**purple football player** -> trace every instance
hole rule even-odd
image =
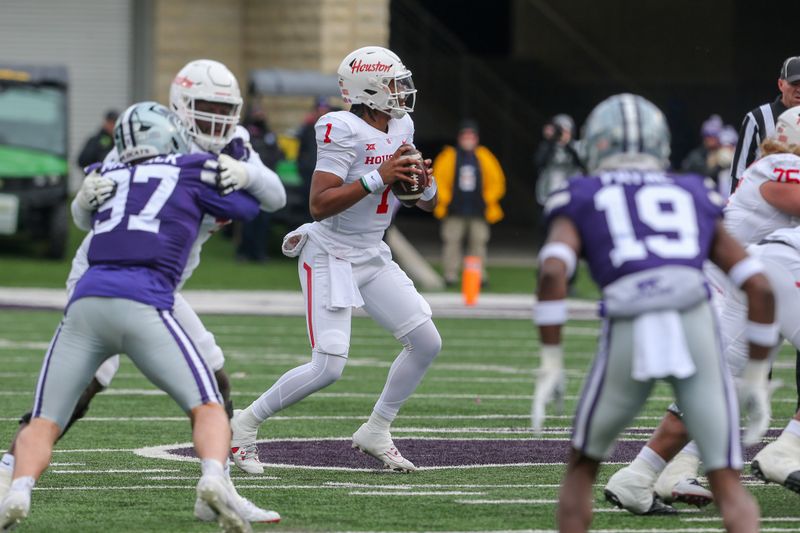
[[[0,505],[0,529],[7,530],[29,514],[31,490],[50,462],[52,447],[70,419],[79,397],[102,362],[116,353],[126,353],[151,382],[169,394],[191,418],[196,453],[201,459],[202,476],[197,486],[197,498],[211,508],[225,531],[251,531],[240,500],[224,470],[230,444],[230,427],[213,374],[172,312],[173,296],[203,218],[207,214],[223,218],[248,219],[258,214],[258,201],[240,190],[224,196],[201,179],[205,163],[215,157],[207,154],[188,155],[190,142],[184,127],[173,113],[153,101],[133,105],[120,117],[115,128],[115,140],[121,163],[104,168],[103,174],[117,186],[113,198],[101,206],[94,218],[88,269],[76,287],[46,355],[37,383],[31,423],[18,434],[13,481],[8,493]]]
[[[623,93],[605,100],[592,111],[583,130],[588,168],[594,176],[575,179],[549,197],[545,210],[549,221],[548,241],[540,252],[540,278],[534,318],[541,334],[541,364],[533,403],[532,418],[534,429],[542,429],[546,404],[563,390],[561,328],[567,318],[566,283],[575,270],[578,254],[583,256],[596,283],[602,288],[603,325],[596,360],[584,384],[573,425],[572,449],[559,500],[558,518],[560,531],[587,531],[592,519],[592,486],[600,464],[612,451],[616,438],[638,413],[657,380],[664,379],[672,388],[683,415],[683,423],[697,443],[715,497],[729,532],[757,531],[758,506],[741,485],[739,476],[742,465],[738,412],[732,381],[723,363],[702,266],[707,258],[714,262],[748,295],[750,355],[744,389],[752,433],[764,434],[769,418],[767,388],[768,350],[777,339],[772,291],[759,263],[748,257],[742,247],[722,228],[719,196],[706,188],[701,177],[666,174],[669,154],[669,131],[663,115],[652,103],[638,96]],[[642,513],[671,513],[675,510],[652,498],[651,491]],[[614,493],[606,492],[610,502],[619,503]]]

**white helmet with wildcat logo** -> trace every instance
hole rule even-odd
[[[796,106],[784,111],[778,118],[775,125],[775,139],[782,143],[790,145],[800,145],[800,106]]]
[[[407,112],[412,112],[414,108],[416,90],[413,83],[411,71],[406,68],[395,53],[385,48],[376,46],[368,46],[356,50],[347,55],[341,63],[338,69],[340,91],[345,102],[356,104],[362,104],[385,113],[396,119],[402,118]]]
[[[240,119],[240,114],[243,102],[237,80],[228,68],[220,62],[204,59],[191,61],[180,70],[173,81],[170,91],[170,107],[181,118],[193,139],[201,148],[217,153],[230,142]]]

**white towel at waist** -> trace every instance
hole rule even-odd
[[[672,376],[679,379],[687,378],[695,373],[696,369],[687,344],[679,312],[674,310],[664,310],[645,313],[636,317],[633,321],[633,353],[632,378],[638,381],[644,381]]]
[[[329,310],[333,310],[351,307],[362,307],[364,302],[353,275],[352,266],[350,262],[329,254],[328,256],[329,272],[329,299],[327,307]]]

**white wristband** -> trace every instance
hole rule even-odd
[[[541,266],[547,258],[555,258],[561,260],[566,266],[568,279],[572,276],[576,269],[577,257],[574,250],[569,246],[562,242],[551,242],[543,246],[540,251],[538,259]]]
[[[549,370],[552,369],[560,369],[563,365],[563,347],[561,344],[555,345],[550,345],[542,344],[540,351],[540,368]]]
[[[436,194],[438,189],[437,184],[435,178],[431,175],[431,184],[423,192],[420,198],[421,200],[426,201],[432,200]]]
[[[728,271],[728,276],[737,287],[741,287],[749,278],[764,271],[761,261],[753,257],[749,256],[737,263]]]
[[[568,317],[566,300],[555,300],[551,301],[540,301],[535,304],[533,308],[533,322],[538,326],[562,325],[566,322]]]
[[[779,329],[779,324],[777,323],[766,324],[753,322],[748,319],[745,329],[745,336],[749,342],[756,345],[766,347],[773,347],[778,343],[780,334]]]
[[[365,190],[372,194],[382,191],[384,184],[383,180],[378,170],[374,170],[363,176],[360,181]]]

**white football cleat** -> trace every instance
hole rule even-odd
[[[15,529],[18,524],[28,516],[30,509],[30,494],[22,491],[9,491],[6,497],[0,504],[0,531],[5,532]]]
[[[629,466],[619,470],[610,478],[605,487],[604,492],[606,500],[619,508],[624,509],[636,515],[669,515],[678,513],[676,509],[663,503],[659,497],[653,494],[653,478],[635,470]]]
[[[250,523],[276,523],[280,521],[281,517],[277,512],[260,508],[247,499],[238,494],[235,489],[230,480],[228,480],[229,488],[231,487],[237,498],[236,505],[241,515]],[[198,520],[206,522],[214,522],[217,518],[217,513],[204,501],[198,497],[195,502],[194,515]]]
[[[766,446],[755,456],[751,464],[751,469],[754,476],[764,481],[777,483],[795,492],[800,493],[800,438],[788,432],[784,431],[777,439]]]
[[[713,494],[699,483],[697,479],[700,461],[698,457],[688,453],[680,452],[666,466],[656,481],[654,488],[655,492],[666,503],[679,502],[702,507],[714,502]]]
[[[386,469],[404,473],[416,471],[417,467],[411,462],[404,458],[393,444],[390,433],[377,433],[368,431],[366,422],[352,435],[352,447],[379,460],[384,464]]]
[[[222,476],[205,475],[200,478],[197,487],[197,498],[207,504],[216,515],[216,520],[225,533],[253,533],[250,524],[242,514],[237,504],[238,495],[232,490],[228,481]],[[197,509],[197,503],[194,508]]]
[[[241,415],[242,410],[234,410],[234,415],[230,422],[232,432],[231,447],[231,455],[234,463],[237,467],[246,472],[252,474],[263,474],[264,468],[258,456],[258,450],[255,443],[257,436],[257,427],[252,428],[243,423]]]
[[[5,469],[0,469],[0,502],[4,499],[10,488],[13,476],[13,471]]]

